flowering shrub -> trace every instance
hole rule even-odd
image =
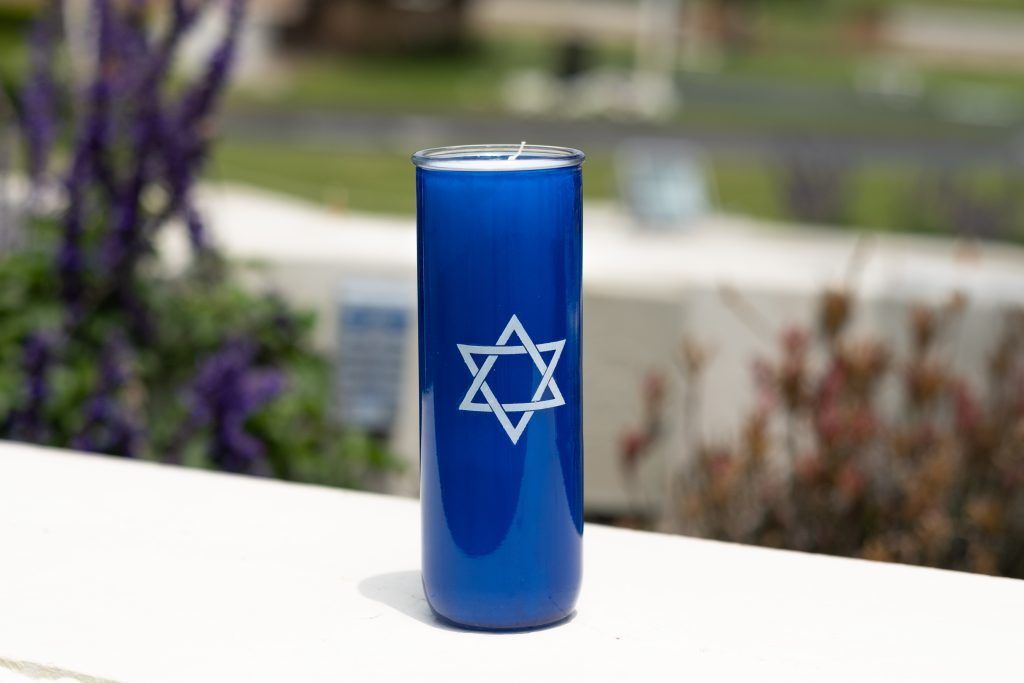
[[[92,65],[71,70],[62,58],[59,2],[48,7],[31,32],[31,66],[18,102],[35,215],[15,248],[0,257],[0,437],[112,454],[335,484],[355,484],[366,469],[386,466],[390,461],[378,445],[341,431],[326,413],[329,368],[310,347],[311,316],[293,311],[276,298],[250,295],[234,284],[229,268],[211,244],[192,194],[212,140],[214,109],[229,74],[245,6],[244,0],[173,1],[161,4],[93,0],[91,23]],[[226,11],[225,35],[194,83],[171,78],[171,67],[182,39],[204,11]],[[184,225],[193,249],[191,263],[183,272],[166,272],[156,255],[157,238],[174,225]],[[59,181],[59,211],[44,211],[46,190]],[[157,29],[148,15],[161,7],[167,11]]]
[[[903,359],[879,339],[855,339],[846,329],[855,305],[848,291],[832,290],[822,295],[817,331],[791,327],[780,335],[776,357],[759,359],[754,368],[757,401],[740,434],[727,442],[707,443],[695,437],[700,379],[709,357],[692,339],[683,343],[684,409],[688,453],[682,470],[675,473],[663,526],[703,537],[784,548],[1024,577],[1024,312],[1008,312],[1000,340],[989,357],[987,383],[976,387],[957,374],[942,353],[940,341],[957,323],[965,301],[956,297],[940,308],[915,307],[910,314],[910,352]],[[649,378],[644,394],[644,424],[626,434],[621,452],[623,468],[628,474],[656,442],[665,418],[663,391],[651,391]]]

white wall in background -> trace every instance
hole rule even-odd
[[[710,214],[684,233],[634,230],[625,215],[603,206],[587,205],[584,211],[584,364],[585,498],[592,511],[622,511],[632,503],[618,471],[618,447],[621,434],[640,419],[640,391],[645,376],[652,370],[664,371],[672,380],[667,410],[673,418],[681,413],[676,354],[683,334],[691,335],[713,349],[702,396],[701,432],[706,438],[725,439],[734,434],[752,405],[751,363],[756,354],[774,351],[776,334],[792,322],[813,326],[817,298],[824,286],[840,284],[857,243],[853,232],[803,229],[728,216]],[[232,258],[249,263],[245,279],[254,289],[272,288],[319,315],[316,343],[329,352],[337,348],[337,296],[339,285],[353,278],[387,279],[405,288],[415,288],[416,251],[414,218],[335,212],[307,202],[238,186],[207,186],[200,198],[216,240]],[[960,369],[981,379],[980,363],[1000,332],[1000,307],[1024,304],[1024,249],[1007,246],[982,244],[967,259],[953,240],[879,235],[870,245],[857,285],[862,304],[854,321],[856,332],[879,335],[899,348],[906,343],[906,313],[911,302],[940,303],[959,290],[971,306],[951,353]],[[402,372],[402,384],[392,445],[409,466],[393,486],[402,493],[416,493],[418,436],[415,326],[410,324]],[[665,441],[642,469],[643,499],[656,504],[665,486],[666,463],[683,453],[683,436],[675,419]],[[753,331],[721,297],[724,286],[735,290],[771,327],[767,335]],[[180,262],[188,250],[183,240],[169,240],[163,251],[169,264]]]

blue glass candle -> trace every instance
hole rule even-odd
[[[427,600],[437,615],[457,624],[480,629],[522,629],[558,622],[572,613],[580,586],[582,534],[581,321],[581,153],[577,150],[538,146],[494,145],[430,149],[412,156],[417,168],[421,510],[423,548],[422,577]]]

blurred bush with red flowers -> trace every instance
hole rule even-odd
[[[673,476],[660,521],[636,515],[620,521],[634,526],[640,523],[694,536],[783,548],[1024,578],[1024,310],[1006,311],[1000,338],[988,356],[986,382],[977,387],[953,370],[939,343],[957,327],[967,302],[957,295],[939,307],[914,306],[909,313],[909,349],[902,358],[886,340],[856,336],[848,327],[857,303],[849,289],[833,289],[820,295],[817,329],[789,327],[780,334],[773,355],[755,360],[752,375],[757,399],[740,432],[730,439],[711,442],[699,438],[701,377],[711,360],[709,349],[688,338],[680,344],[685,452]],[[620,447],[622,469],[627,483],[664,433],[666,376],[649,376],[642,391],[643,421],[624,435]]]

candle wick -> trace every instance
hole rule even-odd
[[[514,155],[510,156],[507,160],[510,161],[515,161],[523,152],[526,145],[525,139],[523,142],[522,140],[518,149]]]

